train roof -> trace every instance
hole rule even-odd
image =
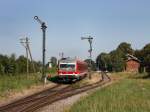
[[[63,59],[59,60],[59,62],[64,63],[75,63],[76,61],[85,62],[75,58],[61,58]]]

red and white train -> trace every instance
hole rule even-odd
[[[58,74],[59,78],[67,79],[72,80],[76,79],[80,79],[84,77],[88,74],[88,64],[85,62],[80,60],[67,58],[65,58],[60,60],[59,59],[58,66]]]

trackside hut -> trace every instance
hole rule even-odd
[[[139,72],[140,64],[140,60],[134,56],[129,54],[127,55],[126,66],[126,71],[129,72]]]

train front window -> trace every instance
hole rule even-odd
[[[75,64],[60,64],[60,70],[73,71],[75,71]]]

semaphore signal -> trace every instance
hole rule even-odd
[[[90,55],[90,70],[89,73],[90,71],[89,75],[89,79],[91,79],[91,75],[92,63],[92,43],[93,37],[89,36],[90,37],[81,37],[81,40],[88,40],[88,41],[90,45],[90,49],[88,51]]]

